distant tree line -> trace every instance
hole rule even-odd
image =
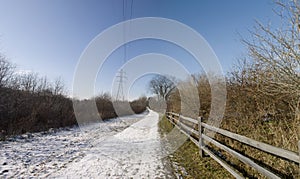
[[[46,77],[41,77],[36,73],[18,73],[15,66],[2,55],[0,55],[0,138],[4,139],[4,136],[9,135],[15,135],[30,132],[34,132],[47,130],[51,128],[57,128],[67,126],[78,125],[74,114],[72,99],[66,96],[64,84],[60,78],[51,83]],[[108,93],[95,98],[99,113],[102,119],[107,119],[117,117],[117,115],[112,104],[112,100]],[[130,102],[130,106],[135,113],[140,113],[146,110],[147,103],[146,97]],[[83,105],[89,100],[76,100]]]
[[[145,97],[141,97],[135,100],[131,101],[121,101],[113,100],[111,96],[107,93],[104,93],[90,99],[80,100],[73,100],[73,102],[76,106],[76,116],[78,119],[80,124],[84,124],[88,123],[97,122],[120,116],[124,116],[128,115],[139,114],[143,112],[147,109],[148,103],[148,99]],[[96,104],[96,106],[98,111],[89,110]]]

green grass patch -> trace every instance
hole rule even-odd
[[[188,140],[172,154],[171,153],[168,157],[172,164],[172,168],[175,175],[180,176],[184,178],[234,178],[230,173],[210,157],[206,157],[202,158],[199,155],[199,150],[197,146],[189,140]],[[163,116],[159,123],[159,127],[160,133],[164,136],[173,130],[174,126]]]

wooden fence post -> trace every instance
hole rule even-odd
[[[175,125],[175,116],[176,115],[172,114],[172,121]]]
[[[300,179],[300,139],[298,142],[298,156],[299,154],[298,158],[299,162],[298,165],[299,163],[299,168],[298,175]]]
[[[181,113],[179,113],[178,117],[177,124],[181,130],[181,126],[180,119]]]
[[[204,145],[203,146],[202,131],[202,124],[201,126],[202,122],[202,117],[200,117],[202,116],[198,117],[198,123],[199,137],[199,153],[200,157],[204,157],[204,150],[203,152],[202,148]]]

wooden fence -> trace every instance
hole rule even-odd
[[[243,176],[228,164],[222,159],[209,149],[205,144],[206,141],[225,151],[237,158],[242,162],[250,166],[262,174],[269,178],[281,178],[264,167],[263,167],[254,162],[253,160],[232,149],[203,133],[204,129],[207,129],[214,132],[230,138],[259,150],[290,161],[296,163],[300,165],[300,144],[299,140],[298,145],[299,152],[298,154],[294,152],[273,146],[268,144],[253,140],[247,137],[224,130],[207,124],[202,122],[202,117],[199,117],[197,120],[192,118],[186,117],[176,113],[170,112],[166,112],[166,116],[169,121],[174,125],[183,133],[189,137],[189,139],[199,147],[200,156],[203,157],[205,152],[227,170],[236,178],[244,178]],[[300,167],[299,165],[299,171]]]

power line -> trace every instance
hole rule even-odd
[[[127,54],[127,43],[124,42],[126,42],[126,31],[127,33],[126,29],[126,25],[124,22],[123,27],[123,42],[125,43],[124,45],[124,55],[123,60],[124,64],[126,62]],[[127,20],[126,19],[126,16],[127,2],[126,0],[123,0],[123,21]]]
[[[118,73],[119,73],[118,76],[116,76],[118,79],[118,81],[117,81],[119,85],[118,84],[118,89],[116,97],[117,102],[119,100],[123,101],[125,100],[124,91],[124,85],[126,78],[127,80],[126,76],[125,71],[124,72],[122,68]]]
[[[130,21],[132,19],[133,11],[133,0],[131,0],[130,14]]]
[[[124,85],[126,78],[126,74],[124,70],[122,69],[121,69],[116,77],[117,79],[118,77],[117,83],[118,81],[118,88],[116,98],[116,100],[120,100],[123,101],[125,100],[124,91]],[[123,32],[124,50],[123,62],[124,64],[126,63],[127,55],[127,46],[126,39],[127,31],[125,23],[123,25]],[[123,0],[123,21],[127,20],[126,19],[127,1],[125,0]],[[132,18],[133,10],[133,0],[131,0],[130,9],[130,13],[129,20],[133,19]],[[130,22],[129,24],[129,29],[130,27]]]

